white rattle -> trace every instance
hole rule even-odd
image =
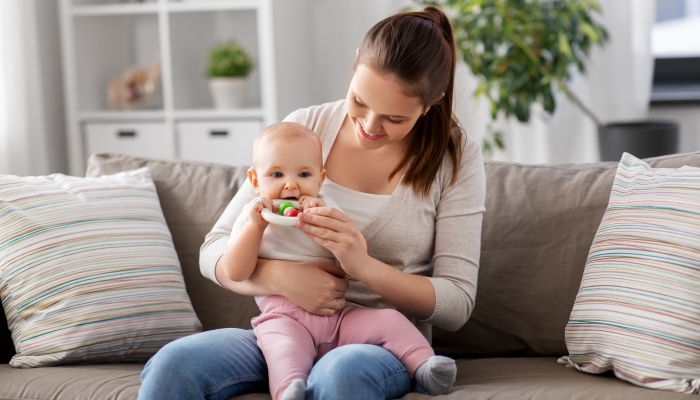
[[[279,210],[279,214],[274,213],[266,208],[262,210],[261,215],[264,219],[271,223],[284,226],[296,226],[298,220],[297,216],[299,212],[300,205],[297,201],[285,199],[274,199],[272,201],[274,206]]]

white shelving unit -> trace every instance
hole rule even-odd
[[[156,0],[141,2],[125,2],[117,0],[61,0],[61,25],[70,171],[71,175],[84,175],[86,158],[94,152],[107,151],[162,158],[181,158],[222,163],[249,165],[252,140],[262,128],[279,120],[276,77],[282,65],[275,67],[275,38],[284,44],[303,43],[309,29],[274,34],[273,29],[281,22],[273,20],[273,0]],[[214,110],[205,74],[207,53],[215,44],[232,39],[239,41],[251,53],[255,66],[249,77],[248,104],[244,109]],[[112,79],[134,65],[148,67],[158,55],[161,63],[161,73],[155,94],[147,109],[129,110],[110,110],[107,103],[107,86]],[[302,62],[306,56],[302,54],[284,61],[286,67],[295,62]],[[290,6],[280,3],[280,19]],[[297,5],[310,4],[301,0]]]

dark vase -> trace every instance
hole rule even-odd
[[[638,121],[640,122],[612,123],[598,127],[599,148],[601,161],[619,161],[625,151],[640,159],[678,153],[678,123],[668,121]]]

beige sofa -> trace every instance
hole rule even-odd
[[[486,212],[483,225],[481,262],[475,310],[466,325],[456,333],[434,329],[434,346],[437,352],[458,358],[458,379],[451,394],[439,398],[451,399],[688,399],[687,395],[643,389],[617,379],[610,374],[590,375],[557,365],[557,357],[567,354],[564,331],[580,282],[589,247],[606,207],[617,163],[536,166],[508,163],[488,162],[486,166],[487,185]],[[253,300],[224,290],[201,276],[198,265],[199,246],[245,178],[245,169],[205,163],[151,160],[111,154],[99,154],[90,159],[87,175],[96,176],[146,166],[151,167],[161,202],[182,266],[188,293],[205,330],[227,327],[250,328],[250,318],[259,311]],[[84,399],[136,399],[143,363],[59,366],[25,370],[13,369],[7,363],[15,351],[3,315],[0,324],[0,399],[55,400]],[[647,160],[655,167],[700,166],[699,152]],[[270,399],[268,394],[253,394],[242,397],[249,399]],[[428,396],[412,393],[404,399],[420,399]]]

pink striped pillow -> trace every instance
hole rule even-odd
[[[0,176],[0,296],[17,353],[9,363],[14,367],[27,368],[67,363],[145,361],[169,341],[201,331],[201,325],[194,312],[186,291],[180,267],[149,170],[144,168],[96,178],[77,178],[59,174],[41,177]]]
[[[700,393],[700,169],[686,166],[675,169],[655,169],[625,152],[618,168],[608,207],[592,244],[580,288],[566,330],[566,342],[570,355],[560,359],[559,363],[590,373],[601,373],[612,369],[617,377],[643,387],[695,394]]]

